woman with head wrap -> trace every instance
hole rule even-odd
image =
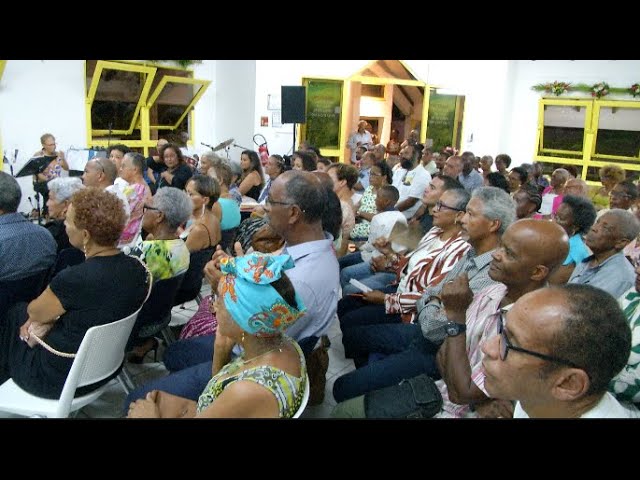
[[[256,253],[236,258],[229,257],[221,260],[220,267],[223,275],[218,284],[217,294],[210,306],[218,318],[219,324],[213,360],[213,376],[197,402],[158,391],[151,391],[145,399],[130,404],[128,416],[133,418],[246,417],[292,417],[301,405],[307,379],[304,356],[296,342],[282,333],[305,313],[305,308],[284,271],[295,266],[289,255],[270,256]],[[242,346],[242,354],[232,360],[230,355],[235,344]]]

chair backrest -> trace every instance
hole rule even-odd
[[[127,317],[112,323],[93,327],[86,331],[64,385],[58,404],[55,416],[59,418],[68,416],[73,398],[78,387],[93,384],[110,376],[122,365],[125,352],[125,346],[140,310],[140,309]]]
[[[179,288],[185,276],[185,273],[168,279],[156,281],[153,285],[150,296],[144,304],[135,323],[127,349],[133,345],[133,341],[140,337],[146,338],[153,335],[164,328],[170,322],[171,318],[170,314],[174,304],[174,299]]]
[[[305,409],[309,400],[310,394],[310,384],[309,377],[307,376],[305,384],[305,389],[302,401],[300,406],[293,416],[292,418],[298,418],[301,416]]]
[[[203,270],[207,262],[211,260],[212,256],[215,251],[215,247],[210,247],[205,249],[190,253],[190,262],[188,270],[185,274],[184,279],[174,299],[174,306],[195,299],[202,288]]]

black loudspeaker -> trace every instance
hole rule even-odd
[[[302,124],[306,123],[306,116],[305,112],[306,108],[306,90],[304,86],[281,86],[281,122],[284,124],[288,124],[295,123]]]

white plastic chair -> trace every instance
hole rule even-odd
[[[300,406],[292,418],[298,418],[301,416],[305,409],[307,405],[310,395],[310,383],[308,375],[306,376],[306,385],[302,401]]]
[[[123,363],[125,347],[140,309],[130,316],[109,324],[93,327],[88,329],[81,343],[63,388],[60,398],[56,400],[38,397],[23,390],[10,379],[0,386],[0,411],[26,416],[38,416],[54,418],[67,418],[70,413],[78,410],[98,398],[107,389],[108,383],[85,395],[74,398],[75,393],[77,388],[95,383],[112,375]]]

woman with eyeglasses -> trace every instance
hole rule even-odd
[[[163,280],[169,279],[185,273],[188,269],[190,261],[190,253],[184,241],[179,236],[177,228],[188,220],[192,212],[192,201],[184,191],[169,186],[158,190],[155,196],[143,206],[143,212],[142,227],[148,234],[147,238],[139,245],[132,249],[131,254],[141,259],[152,273],[154,283]],[[135,363],[140,363],[148,351],[156,346],[156,340],[152,337],[147,339],[140,345],[135,346],[129,359]]]
[[[360,306],[368,304],[373,305],[353,320],[359,323],[352,323],[345,316],[348,311],[356,309],[343,304],[339,307],[341,326],[360,325],[366,323],[393,323],[398,322],[411,323],[416,312],[416,304],[427,287],[437,285],[464,255],[471,246],[463,237],[463,231],[460,223],[471,195],[463,189],[445,190],[433,210],[433,228],[424,235],[415,249],[408,255],[398,255],[391,248],[391,243],[384,238],[375,244],[378,250],[384,254],[371,260],[375,270],[394,270],[398,278],[396,283],[385,288],[385,291],[378,290],[362,293],[346,293],[360,300]],[[348,286],[344,292],[352,292]],[[363,278],[362,283],[368,283]]]
[[[306,364],[303,353],[296,342],[283,333],[306,312],[300,296],[296,292],[284,271],[295,266],[289,255],[270,256],[255,253],[236,258],[228,257],[221,260],[220,266],[223,276],[214,288],[216,293],[210,306],[219,322],[213,359],[213,375],[197,402],[156,390],[151,391],[145,398],[129,404],[128,418],[292,418],[301,405],[307,382]],[[237,344],[242,354],[232,359],[232,350]]]

